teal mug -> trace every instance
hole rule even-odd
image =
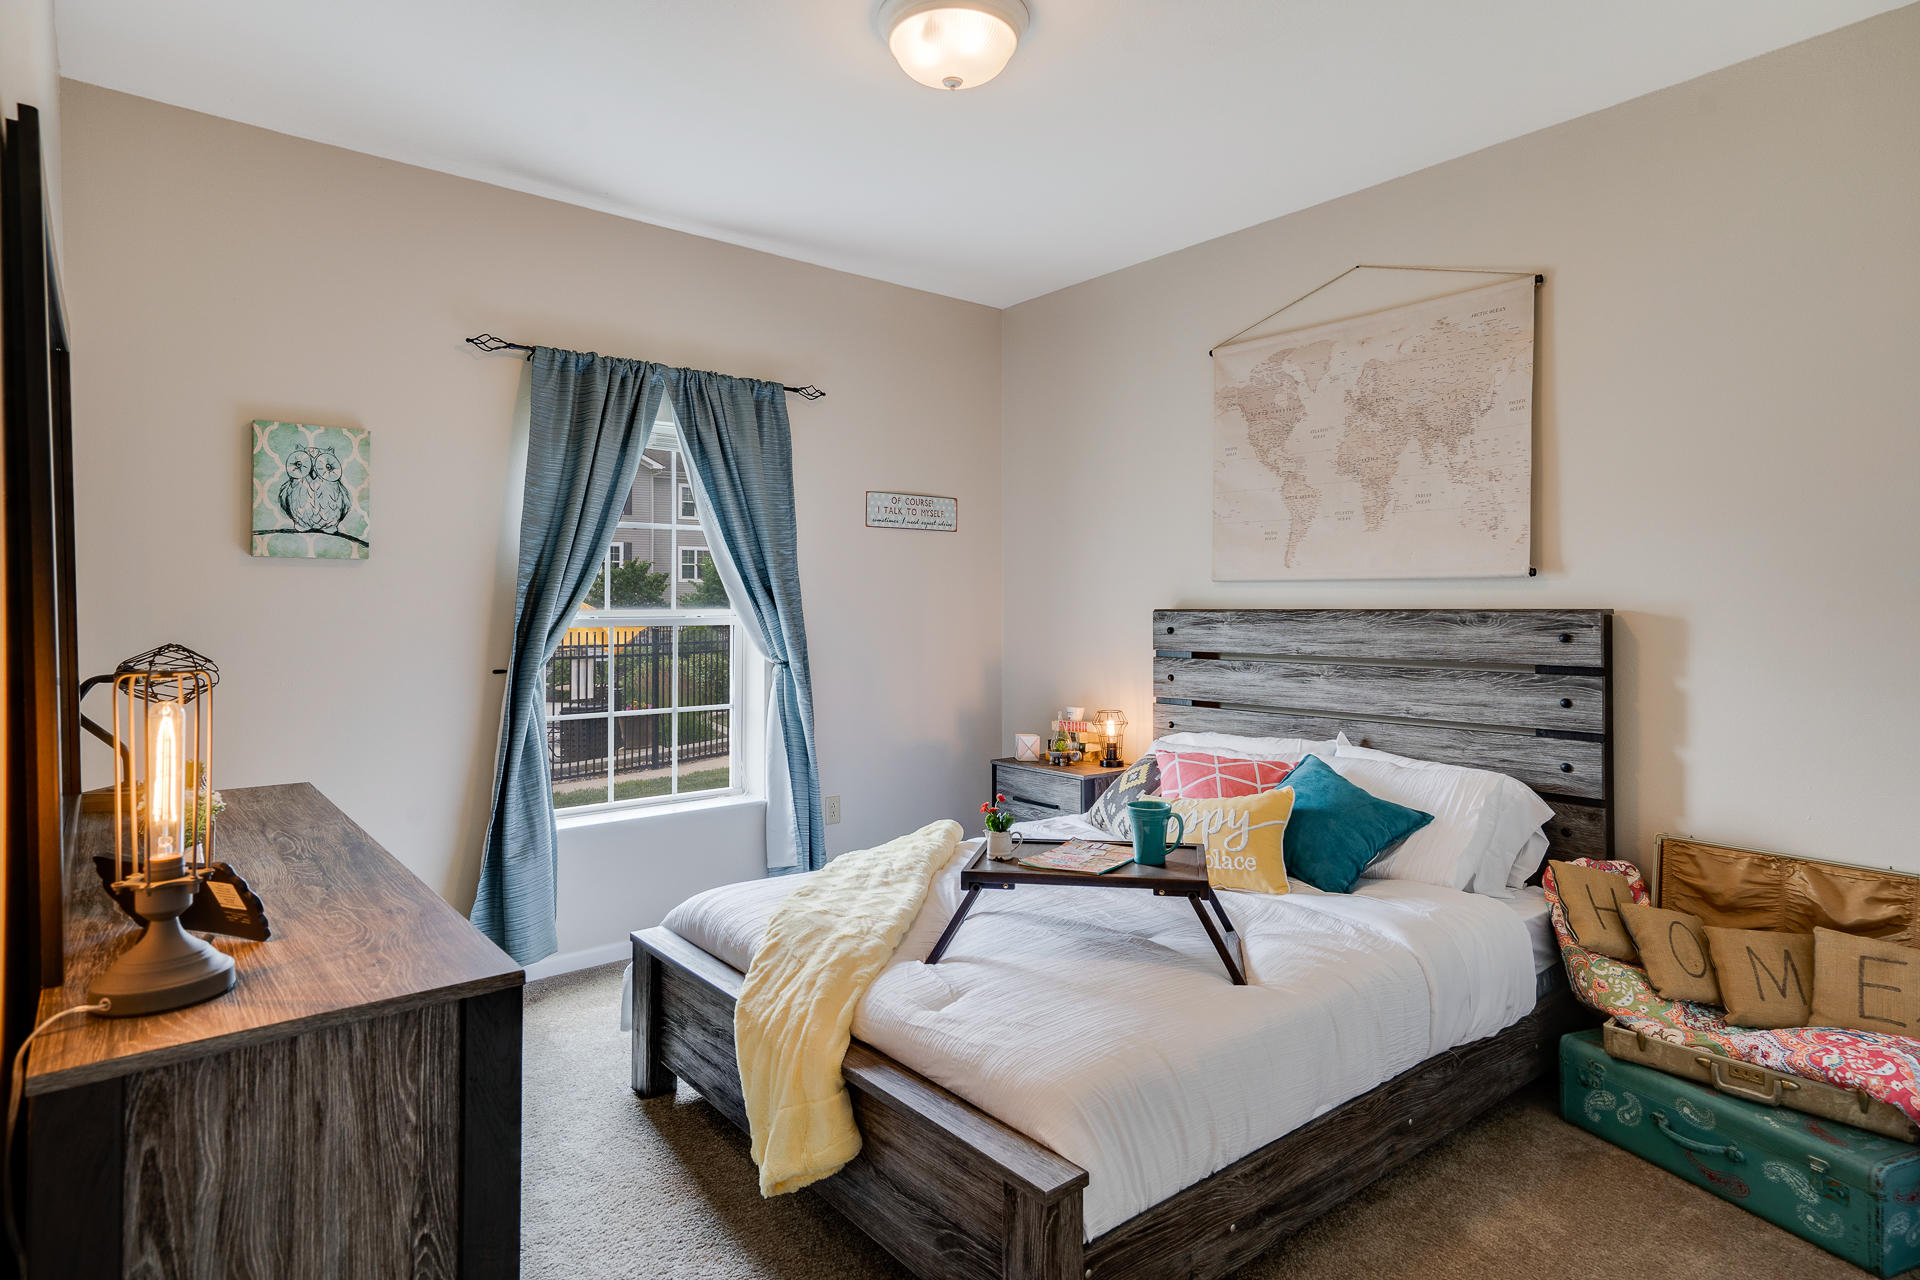
[[[1166,800],[1134,800],[1128,804],[1135,861],[1143,866],[1165,866],[1167,850],[1184,842],[1184,816],[1174,813],[1170,804]],[[1177,824],[1177,833],[1171,841],[1166,837],[1169,819]]]

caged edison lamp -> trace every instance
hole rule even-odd
[[[1100,763],[1103,768],[1118,768],[1122,765],[1121,754],[1122,733],[1128,722],[1123,712],[1116,709],[1096,711],[1094,723],[1103,740],[1103,755]]]
[[[146,922],[139,939],[89,986],[89,1001],[107,1001],[109,1016],[142,1015],[180,1007],[225,994],[235,983],[233,958],[184,930],[179,920],[205,882],[212,859],[214,794],[212,782],[213,690],[219,675],[214,662],[184,646],[168,644],[121,662],[113,675],[114,819],[114,890],[132,893],[134,910]]]

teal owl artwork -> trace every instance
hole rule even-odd
[[[370,446],[368,430],[256,420],[252,424],[253,451],[251,551],[256,556],[345,559],[365,559],[370,553]]]

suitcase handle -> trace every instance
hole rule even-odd
[[[1789,1089],[1798,1089],[1798,1084],[1776,1075],[1770,1082],[1771,1089],[1764,1091],[1754,1086],[1729,1079],[1725,1061],[1702,1055],[1695,1058],[1696,1064],[1709,1069],[1713,1087],[1719,1092],[1777,1108],[1782,1104],[1784,1092]]]
[[[1651,1118],[1661,1134],[1677,1145],[1695,1152],[1720,1156],[1734,1164],[1743,1163],[1746,1157],[1736,1144],[1729,1142],[1723,1145],[1716,1145],[1689,1138],[1676,1132],[1670,1125],[1664,1112],[1654,1111]]]

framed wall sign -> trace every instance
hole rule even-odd
[[[877,491],[866,491],[866,526],[874,528],[893,528],[935,531],[957,531],[957,498],[949,497]]]

